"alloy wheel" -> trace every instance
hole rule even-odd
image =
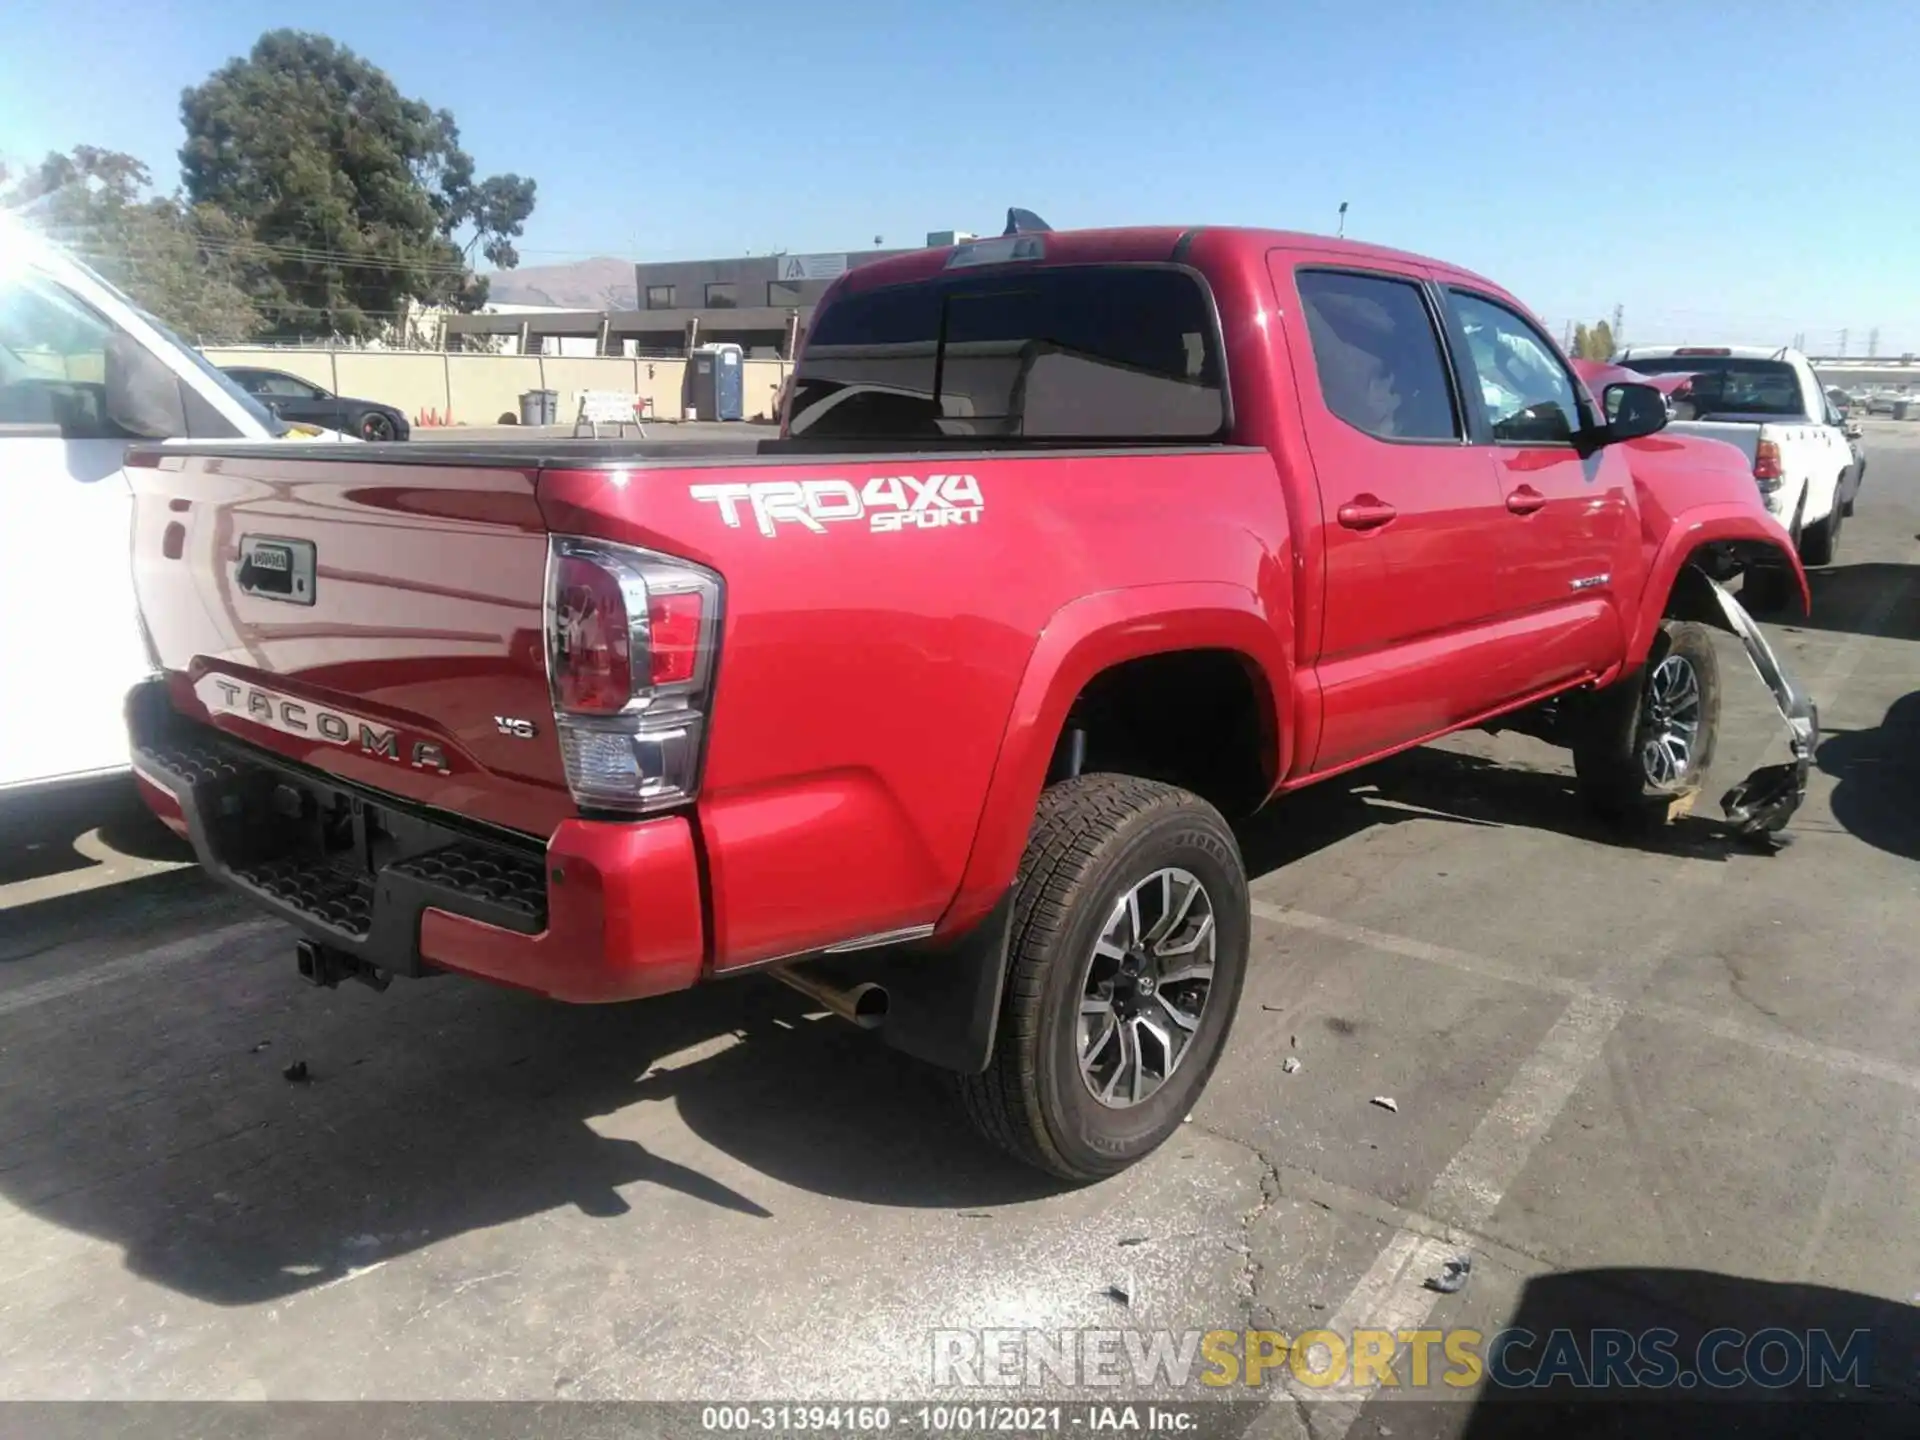
[[[1197,876],[1182,868],[1168,867],[1153,872],[1117,898],[1083,971],[1077,1035],[1079,1071],[1090,1094],[1102,1105],[1123,1110],[1148,1099],[1178,1069],[1199,1029],[1211,991],[1215,964],[1216,927],[1213,900]]]
[[[1702,721],[1701,681],[1691,661],[1680,653],[1665,656],[1650,675],[1642,705],[1639,749],[1644,776],[1653,786],[1667,790],[1690,780],[1699,743]]]

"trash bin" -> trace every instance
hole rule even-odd
[[[1914,412],[1914,402],[1905,398],[1893,401],[1891,417],[1896,420],[1903,420],[1908,418],[1909,414]]]
[[[683,406],[693,417],[724,421],[741,421],[744,417],[744,372],[742,348],[736,344],[701,345],[691,352],[685,374]]]
[[[552,426],[558,423],[558,392],[550,389],[540,389],[522,392],[519,397],[520,424],[533,426]]]

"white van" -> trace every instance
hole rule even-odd
[[[116,288],[6,213],[0,213],[0,534],[0,683],[9,699],[0,708],[0,790],[126,769],[128,762],[122,703],[127,691],[150,670],[132,592],[129,553],[131,491],[121,463],[130,442],[173,439],[257,441],[318,436],[302,427],[299,435]]]

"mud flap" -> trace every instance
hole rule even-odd
[[[1803,802],[1819,736],[1818,708],[1803,687],[1785,671],[1757,623],[1727,589],[1697,568],[1688,567],[1676,589],[1672,612],[1679,618],[1699,620],[1731,632],[1742,642],[1753,668],[1773,696],[1787,728],[1788,760],[1761,766],[1724,793],[1720,803],[1727,821],[1737,834],[1764,835],[1781,830]]]

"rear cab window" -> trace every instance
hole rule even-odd
[[[1225,439],[1231,420],[1217,316],[1211,294],[1197,274],[1177,266],[1102,264],[998,268],[843,293],[819,312],[795,372],[786,433],[794,439],[847,439],[908,443],[947,439],[1038,439],[1157,443]]]
[[[1672,397],[1679,419],[1708,419],[1809,420],[1798,371],[1786,360],[1712,355],[1675,355],[1652,358],[1629,357],[1623,363],[1642,374],[1663,375],[1687,374],[1693,377],[1688,385]]]
[[[1458,441],[1462,431],[1440,338],[1419,281],[1343,271],[1303,269],[1296,276],[1324,404],[1341,421],[1378,439],[1394,441]]]

